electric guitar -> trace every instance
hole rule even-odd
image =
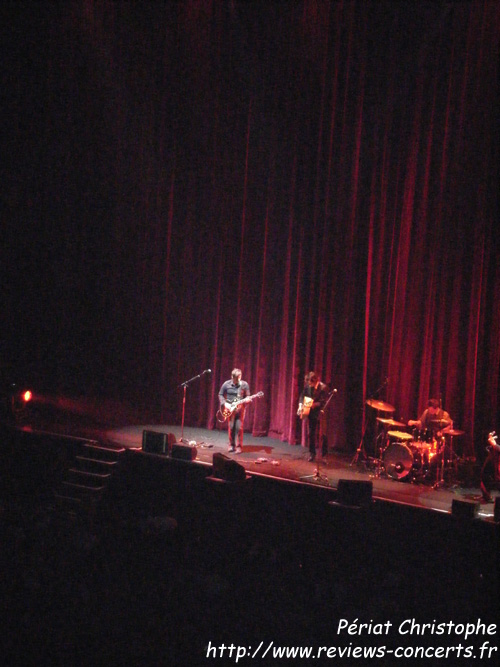
[[[252,401],[256,398],[262,397],[265,394],[261,391],[253,395],[245,397],[241,399],[236,400],[230,403],[226,402],[222,405],[217,413],[217,418],[219,422],[223,422],[228,420],[242,405],[248,403]]]

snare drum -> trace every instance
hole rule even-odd
[[[399,431],[387,431],[387,437],[389,441],[405,442],[409,442],[413,439],[412,435],[405,432]]]

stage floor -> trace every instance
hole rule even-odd
[[[308,461],[308,450],[299,445],[293,445],[267,437],[255,437],[245,434],[242,454],[227,453],[227,435],[225,431],[186,427],[181,434],[181,426],[170,425],[144,424],[111,428],[100,434],[100,438],[111,445],[135,449],[142,449],[142,435],[144,430],[174,434],[178,442],[183,434],[183,441],[196,443],[197,452],[196,461],[205,465],[211,465],[214,453],[224,453],[245,467],[247,473],[289,480],[298,483],[320,485],[336,489],[339,479],[373,481],[373,498],[449,514],[454,499],[480,502],[477,518],[493,522],[494,504],[483,502],[479,487],[466,487],[452,480],[435,488],[435,479],[427,477],[411,482],[409,474],[401,480],[390,477],[382,469],[379,473],[365,462],[353,463],[353,456],[340,452],[332,451],[323,459],[319,458],[313,463]],[[498,491],[493,491],[493,497],[500,495]]]

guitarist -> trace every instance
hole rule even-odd
[[[316,455],[316,449],[319,433],[319,424],[323,409],[328,398],[328,386],[321,382],[318,374],[313,371],[309,371],[305,376],[304,388],[299,399],[298,415],[302,418],[306,417],[307,421],[306,425],[307,433],[307,442],[309,449],[309,461],[314,462]],[[304,400],[307,398],[312,399],[312,403]],[[322,455],[327,455],[324,450]],[[310,403],[306,408],[306,403]]]
[[[232,403],[237,400],[240,400],[250,395],[250,388],[246,381],[241,380],[242,372],[239,368],[233,368],[231,375],[231,379],[224,382],[220,388],[218,396],[221,409],[223,408],[225,403]],[[228,433],[229,439],[228,452],[238,454],[242,453],[244,427],[245,405],[244,403],[233,412],[228,420]]]
[[[493,486],[498,486],[500,479],[500,445],[498,442],[498,437],[495,432],[491,432],[488,437],[487,457],[484,461],[481,472],[480,486],[484,502],[492,502],[493,500],[490,493]]]

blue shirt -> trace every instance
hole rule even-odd
[[[218,395],[221,407],[226,402],[230,403],[250,395],[250,389],[248,383],[245,381],[240,381],[236,386],[232,380],[226,380],[221,387]]]

